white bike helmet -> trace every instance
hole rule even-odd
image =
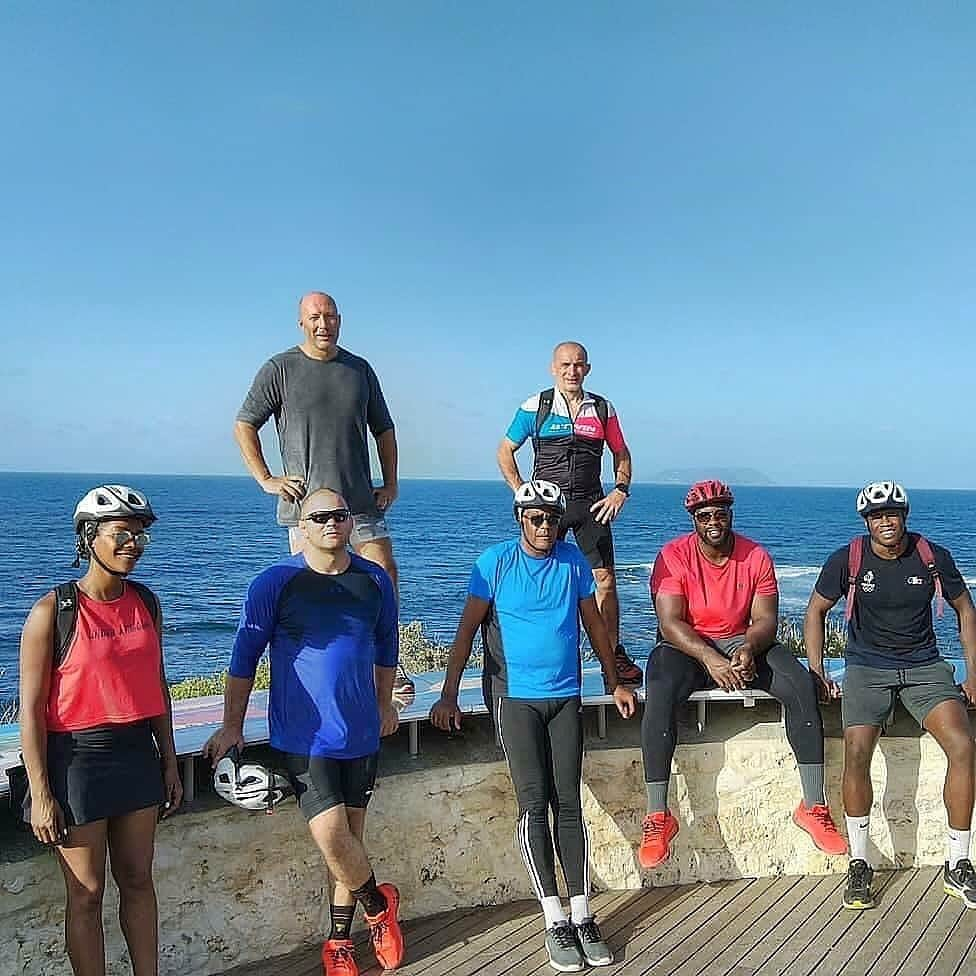
[[[147,526],[156,521],[156,517],[145,494],[127,486],[115,484],[113,485],[101,485],[91,490],[78,502],[74,514],[74,529],[79,534],[84,523],[95,523],[111,519],[128,518],[138,518]]]
[[[293,792],[286,778],[262,765],[254,763],[238,763],[235,750],[218,761],[214,775],[214,787],[216,792],[229,803],[246,810],[272,812],[274,807]]]
[[[515,494],[513,506],[514,517],[518,519],[521,511],[527,509],[545,509],[557,511],[561,514],[565,513],[566,507],[565,498],[559,486],[551,482],[543,480],[533,480],[524,483],[518,488]]]
[[[868,484],[858,493],[856,501],[856,511],[862,518],[873,512],[883,510],[895,510],[902,511],[907,515],[909,511],[909,501],[907,492],[902,485],[894,481],[882,481]]]

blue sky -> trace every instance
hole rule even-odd
[[[594,366],[589,386],[614,400],[634,455],[638,481],[666,468],[747,465],[785,484],[852,484],[893,475],[916,487],[976,487],[976,454],[969,445],[976,297],[976,11],[967,4],[598,3],[416,3],[5,4],[0,15],[0,96],[4,133],[0,251],[0,383],[5,469],[220,473],[243,471],[229,432],[244,391],[263,359],[295,342],[294,303],[301,291],[319,287],[336,295],[344,315],[342,344],[373,362],[397,419],[404,477],[494,477],[494,449],[520,399],[547,384],[550,347],[566,337],[586,342]]]

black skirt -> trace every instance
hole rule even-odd
[[[68,826],[77,826],[163,804],[164,790],[160,760],[149,722],[144,721],[126,725],[71,732],[49,732],[47,748],[48,777],[52,793],[62,809]],[[24,820],[30,821],[30,793],[23,802]]]

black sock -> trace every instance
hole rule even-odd
[[[386,897],[379,890],[372,872],[367,882],[359,888],[351,891],[356,900],[362,904],[365,912],[368,916],[375,917],[383,913],[387,907]]]
[[[329,939],[347,940],[350,936],[351,925],[354,917],[356,906],[354,904],[349,906],[343,905],[330,905],[331,923],[331,928]]]

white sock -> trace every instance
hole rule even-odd
[[[564,923],[568,921],[562,906],[560,896],[548,896],[541,899],[541,904],[545,919],[545,926],[548,929],[561,922]]]
[[[948,833],[948,862],[950,870],[954,869],[960,860],[969,859],[970,853],[971,831],[956,830],[950,827]]]
[[[571,919],[574,925],[579,925],[586,919],[591,917],[588,898],[586,894],[575,895],[570,897]]]
[[[845,816],[850,852],[850,860],[861,859],[868,863],[869,816],[857,817]]]

